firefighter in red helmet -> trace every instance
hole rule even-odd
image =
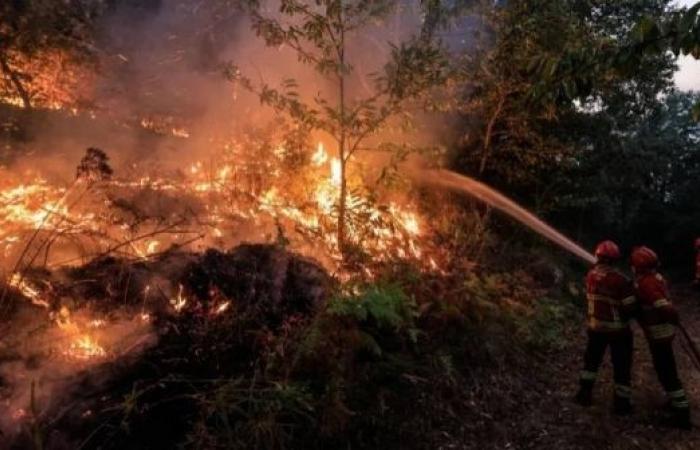
[[[700,237],[698,237],[695,241],[694,246],[696,251],[695,268],[695,276],[694,283],[696,287],[700,287]]]
[[[639,306],[638,321],[643,329],[648,342],[653,363],[659,379],[669,398],[669,404],[672,412],[671,425],[685,429],[691,428],[689,402],[678,375],[672,343],[675,335],[675,328],[678,323],[678,313],[670,301],[668,287],[664,278],[657,270],[659,263],[658,257],[654,251],[646,247],[638,247],[632,252],[631,259],[632,268],[635,275],[635,293]]]
[[[584,357],[584,367],[580,376],[580,388],[575,397],[576,402],[585,406],[592,405],[593,389],[599,368],[609,346],[613,365],[615,386],[613,404],[613,411],[618,414],[627,414],[631,412],[631,371],[633,347],[633,336],[629,324],[636,306],[632,282],[612,265],[622,257],[618,247],[613,241],[603,241],[595,249],[596,263],[586,276],[586,285],[588,312],[587,317],[587,331],[588,339]]]

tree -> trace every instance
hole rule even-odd
[[[371,75],[371,92],[363,96],[351,87],[356,67],[347,52],[349,43],[373,23],[382,20],[400,2],[392,0],[321,0],[313,3],[300,0],[281,0],[278,17],[267,16],[257,2],[250,3],[250,13],[253,29],[270,46],[286,45],[297,54],[299,62],[312,68],[315,73],[331,85],[329,99],[320,94],[312,101],[304,101],[298,94],[298,80],[286,80],[281,89],[255,84],[232,65],[228,71],[229,77],[258,94],[262,102],[289,116],[299,129],[310,131],[322,131],[333,137],[337,146],[339,161],[340,182],[337,209],[337,239],[340,250],[344,251],[348,241],[347,231],[348,197],[347,170],[370,138],[375,138],[392,119],[407,112],[409,103],[419,101],[430,89],[443,83],[447,75],[448,65],[441,48],[431,32],[424,27],[423,32],[391,48],[389,60],[379,74]],[[380,142],[375,147],[395,152],[403,147],[394,143]]]
[[[638,71],[647,69],[648,62],[669,57],[669,52],[676,56],[680,54],[691,55],[700,59],[700,1],[689,8],[676,9],[672,7],[672,2],[667,1],[647,2],[622,1],[618,2],[601,2],[591,9],[590,19],[595,23],[606,24],[614,23],[618,28],[608,28],[607,39],[599,40],[593,45],[582,43],[570,46],[558,55],[544,55],[538,64],[533,65],[533,72],[540,80],[540,89],[532,92],[536,96],[548,91],[548,86],[568,86],[564,100],[584,99],[590,95],[598,73],[607,72],[614,78],[633,76]],[[700,121],[700,104],[695,104],[694,111],[696,119]]]
[[[93,51],[92,21],[103,6],[102,2],[89,0],[71,0],[67,2],[58,2],[50,0],[9,0],[0,3],[0,72],[5,82],[5,91],[16,95],[21,101],[22,107],[31,108],[38,89],[31,86],[32,81],[39,71],[52,61],[47,60],[49,51],[61,50],[67,53],[71,63],[80,64],[88,61]],[[53,84],[47,81],[46,85]]]
[[[580,55],[591,55],[594,49],[608,47],[620,49],[627,44],[621,37],[647,14],[662,14],[667,8],[669,0],[619,1],[597,2],[594,7],[587,1],[573,0],[558,2],[538,0],[514,0],[499,8],[488,5],[482,15],[487,30],[485,43],[479,51],[467,53],[463,64],[464,78],[462,113],[465,124],[465,138],[457,154],[457,165],[494,183],[519,192],[525,197],[536,195],[536,190],[551,190],[547,186],[552,174],[552,169],[576,163],[575,156],[582,143],[582,133],[593,132],[584,122],[600,118],[594,113],[601,110],[618,130],[628,126],[649,113],[658,101],[658,97],[671,89],[674,66],[672,55],[666,54],[646,55],[643,66],[630,73],[614,72],[602,61],[576,59]],[[557,74],[586,72],[577,78],[558,78]]]
[[[565,89],[561,86],[540,87],[538,78],[531,74],[531,66],[559,54],[570,46],[590,40],[590,32],[575,13],[570,2],[554,2],[539,0],[517,0],[495,8],[491,2],[485,2],[481,10],[482,26],[481,39],[475,49],[468,49],[460,66],[462,72],[459,85],[462,100],[459,109],[464,125],[463,139],[456,152],[455,165],[490,182],[527,197],[543,173],[567,160],[571,149],[568,142],[553,132],[559,120],[574,110],[574,104],[560,101]],[[541,95],[532,95],[535,90],[540,90]]]
[[[591,2],[575,0],[556,2],[537,0],[513,0],[496,8],[488,1],[481,15],[483,23],[480,44],[467,52],[461,64],[463,82],[459,84],[462,94],[463,139],[455,145],[453,166],[459,170],[473,174],[513,196],[582,240],[611,236],[630,237],[641,232],[648,183],[661,183],[658,173],[666,173],[663,164],[675,155],[670,146],[682,141],[666,135],[663,142],[653,141],[653,131],[641,135],[641,123],[653,130],[673,86],[674,58],[671,52],[652,52],[642,55],[641,63],[633,70],[618,69],[609,63],[609,55],[618,54],[631,45],[631,34],[641,19],[649,15],[662,16],[670,12],[668,0],[618,1]]]
[[[697,190],[696,181],[700,175],[700,127],[691,118],[690,107],[700,99],[697,94],[673,92],[656,104],[650,113],[622,130],[614,129],[605,114],[601,113],[589,122],[590,131],[584,145],[586,149],[578,153],[575,165],[559,173],[560,177],[555,216],[559,223],[574,229],[582,221],[588,235],[616,237],[622,244],[633,245],[644,243],[662,249],[673,249],[664,260],[688,253],[700,216],[700,209],[696,200]]]
[[[631,47],[621,54],[621,57],[635,61],[640,55],[650,53],[661,53],[669,49],[676,55],[691,55],[696,59],[700,59],[700,1],[689,8],[675,11],[659,20],[657,16],[646,16],[639,21],[634,31],[636,39],[635,45]],[[696,121],[700,121],[700,101],[693,105],[693,114]]]

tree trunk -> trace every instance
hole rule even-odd
[[[347,223],[346,225],[347,203],[347,186],[345,173],[346,162],[345,164],[343,156],[341,156],[341,178],[340,182],[339,205],[338,228],[338,232],[337,237],[339,249],[343,254],[344,252],[346,241],[346,231]]]
[[[343,254],[346,246],[346,237],[347,193],[346,169],[347,165],[346,152],[346,140],[345,81],[345,59],[344,36],[344,27],[342,15],[342,1],[339,10],[339,22],[341,23],[338,49],[339,63],[339,105],[340,115],[339,138],[340,180],[340,190],[338,202],[338,223],[337,238],[339,251]]]
[[[491,153],[491,142],[495,125],[501,113],[504,106],[507,94],[505,93],[501,93],[496,108],[487,125],[487,128],[485,132],[483,150],[479,170],[479,174],[482,175],[485,170],[488,159]]]
[[[22,100],[24,108],[31,109],[31,100],[28,92],[27,92],[18,76],[12,69],[9,65],[4,54],[0,54],[0,67],[15,89]]]

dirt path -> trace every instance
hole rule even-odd
[[[674,343],[679,371],[690,400],[695,428],[690,431],[675,430],[661,425],[665,395],[655,375],[646,340],[638,326],[634,325],[635,349],[633,373],[633,392],[634,414],[628,417],[619,417],[612,414],[612,369],[608,354],[602,367],[596,388],[594,406],[585,409],[573,403],[572,398],[578,387],[578,378],[585,341],[585,328],[582,320],[565,333],[569,343],[565,350],[545,354],[529,353],[521,355],[527,366],[519,367],[507,363],[476,385],[464,403],[468,412],[460,418],[457,426],[446,431],[447,443],[436,447],[448,449],[593,449],[598,450],[649,449],[700,449],[700,374],[682,345],[682,337],[678,336]],[[700,347],[700,293],[687,286],[678,286],[673,291],[673,301],[679,310],[682,323]]]
[[[554,375],[560,379],[543,380],[544,385],[533,384],[533,391],[527,395],[531,407],[525,408],[524,427],[511,442],[503,442],[505,448],[610,449],[700,449],[700,371],[695,368],[684,346],[683,338],[679,335],[675,341],[676,356],[681,376],[690,399],[695,427],[692,431],[678,431],[660,426],[661,409],[665,401],[664,393],[656,378],[646,341],[639,327],[635,325],[635,352],[633,382],[633,400],[636,412],[630,417],[620,418],[611,414],[612,384],[612,369],[607,355],[596,390],[595,405],[591,408],[582,408],[572,403],[571,398],[577,387],[577,375],[581,365],[580,359],[585,344],[583,329],[574,331],[572,337],[575,343],[568,352],[558,355],[553,355]],[[679,310],[683,324],[700,347],[700,293],[687,286],[679,286],[673,290],[673,300]]]

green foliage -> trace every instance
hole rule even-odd
[[[535,0],[517,0],[496,8],[487,3],[481,13],[484,30],[475,49],[468,49],[459,64],[461,71],[457,87],[464,100],[459,107],[464,125],[464,135],[455,155],[455,164],[462,170],[478,174],[489,182],[498,186],[508,185],[508,192],[518,192],[526,196],[540,177],[552,167],[569,161],[571,150],[566,141],[552,132],[556,121],[573,110],[573,104],[561,101],[572,86],[544,84],[538,71],[553,72],[562,63],[555,59],[570,46],[586,42],[590,34],[568,2],[554,2]]]
[[[552,350],[563,350],[569,343],[564,337],[567,331],[575,321],[577,316],[573,302],[569,299],[542,297],[536,301],[534,311],[531,315],[514,318],[517,329],[517,337],[527,346],[536,348]],[[580,298],[576,299],[581,303]]]
[[[416,315],[415,304],[398,286],[392,285],[383,286],[375,285],[365,286],[357,296],[344,296],[336,297],[330,301],[327,311],[331,314],[343,317],[350,317],[361,323],[371,322],[382,328],[399,329],[411,324]]]
[[[689,8],[675,9],[668,0],[653,1],[631,1],[601,2],[593,7],[585,8],[586,2],[571,2],[582,4],[590,23],[603,25],[605,34],[597,35],[597,39],[584,41],[569,45],[557,55],[542,54],[530,68],[541,80],[531,94],[538,99],[551,93],[553,88],[562,87],[565,101],[576,99],[584,100],[595,93],[595,85],[607,79],[621,78],[645,79],[638,74],[645,72],[653,74],[653,70],[660,71],[659,62],[669,59],[669,51],[676,55],[682,54],[700,58],[700,1]],[[695,119],[700,121],[700,114],[695,113]]]
[[[700,128],[690,115],[691,106],[700,100],[696,94],[673,93],[658,103],[640,119],[626,123],[621,120],[613,126],[608,122],[610,113],[604,112],[593,115],[589,136],[581,141],[590,149],[579,154],[576,165],[560,174],[558,193],[553,209],[559,211],[554,216],[558,222],[573,228],[585,228],[589,234],[612,236],[628,246],[644,242],[657,248],[669,250],[664,259],[668,264],[670,258],[687,257],[700,213],[697,202],[693,198],[694,182],[700,174]]]
[[[362,1],[324,0],[313,4],[297,0],[283,0],[279,5],[277,17],[268,14],[256,0],[247,3],[253,29],[269,46],[278,47],[284,44],[295,52],[300,63],[309,66],[332,87],[328,97],[319,92],[312,101],[299,95],[299,81],[291,79],[284,80],[278,89],[264,83],[255,83],[232,65],[225,70],[228,78],[256,94],[265,105],[290,118],[295,125],[306,132],[325,132],[335,140],[340,161],[340,186],[337,207],[337,233],[340,249],[344,251],[349,243],[346,234],[349,211],[347,169],[361,150],[372,149],[365,142],[376,137],[397,117],[405,119],[410,108],[428,102],[424,94],[446,81],[449,65],[441,44],[430,32],[391,45],[388,60],[380,72],[371,74],[355,73],[355,63],[347,53],[349,43],[371,26],[381,22],[401,5],[392,0],[368,2]],[[357,77],[366,78],[371,88],[365,96],[357,94],[363,90],[351,85]],[[372,142],[373,147],[381,147],[381,142]]]
[[[673,91],[674,56],[668,41],[659,34],[661,48],[640,50],[640,44],[654,38],[643,28],[656,26],[644,18],[655,17],[656,21],[685,20],[683,29],[694,27],[689,15],[697,14],[697,10],[675,11],[666,0],[584,2],[580,1],[552,2],[517,0],[483,13],[485,28],[493,33],[463,61],[467,88],[463,108],[464,136],[454,152],[454,165],[505,191],[582,240],[612,237],[632,246],[643,242],[662,248],[672,248],[670,255],[688,258],[692,224],[697,222],[696,205],[688,202],[688,183],[696,172],[698,131],[690,114],[699,98]]]

